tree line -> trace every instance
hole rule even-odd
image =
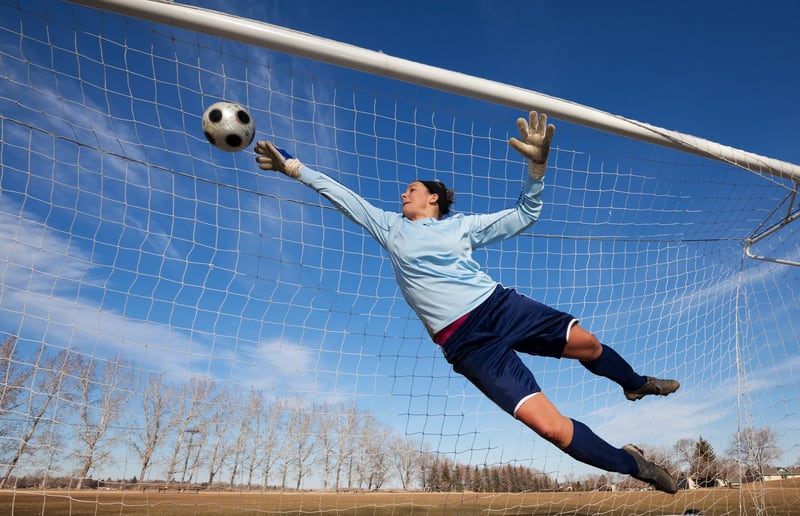
[[[339,403],[292,398],[268,399],[261,391],[220,384],[205,378],[192,378],[183,384],[169,383],[163,373],[146,373],[121,360],[103,360],[66,349],[52,353],[42,345],[36,353],[21,353],[15,338],[9,337],[0,348],[0,487],[7,486],[15,470],[44,471],[52,477],[68,475],[75,478],[74,488],[82,488],[92,471],[127,452],[137,458],[137,481],[156,480],[182,484],[196,483],[242,485],[248,488],[275,486],[284,489],[300,489],[312,472],[323,489],[379,489],[392,473],[406,489],[419,478],[412,471],[426,453],[419,442],[399,435],[351,402]]]
[[[170,383],[163,373],[145,372],[120,359],[100,359],[68,349],[52,350],[43,346],[22,352],[15,337],[7,337],[0,347],[0,487],[19,486],[22,480],[46,486],[69,479],[70,488],[96,487],[91,474],[110,462],[133,456],[138,470],[131,483],[145,485],[152,483],[179,486],[227,486],[247,490],[317,488],[339,490],[376,490],[390,485],[404,490],[506,492],[553,490],[566,484],[575,489],[595,489],[606,477],[601,474],[582,481],[553,478],[532,468],[507,464],[478,466],[455,463],[426,448],[422,440],[401,435],[353,402],[333,402],[300,398],[268,398],[262,391],[221,384],[206,378],[192,378],[183,383]],[[736,472],[739,479],[743,469],[758,477],[770,463],[780,457],[776,436],[768,429],[745,429],[735,435],[726,460],[718,459],[707,440],[680,440],[671,450],[646,450],[678,476],[689,476],[700,485],[709,485]]]

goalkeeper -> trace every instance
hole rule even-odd
[[[528,170],[517,206],[490,214],[465,215],[460,213],[449,216],[454,193],[438,181],[413,181],[400,196],[402,205],[401,213],[385,211],[370,204],[364,198],[330,178],[292,158],[287,158],[269,142],[258,141],[255,150],[260,169],[280,171],[316,190],[353,221],[362,226],[388,252],[401,292],[455,371],[465,376],[497,405],[576,460],[607,471],[631,475],[661,491],[676,493],[677,483],[665,469],[645,459],[641,450],[630,444],[618,449],[603,440],[583,423],[563,416],[546,396],[516,352],[549,357],[576,359],[592,373],[609,378],[621,386],[628,400],[637,400],[647,395],[667,395],[679,389],[679,382],[638,375],[621,356],[579,325],[577,319],[501,285],[481,270],[471,255],[472,250],[519,234],[538,219],[542,208],[541,194],[550,146],[555,130],[544,115],[531,112],[528,121],[521,117],[517,122],[521,139],[511,138],[508,144],[528,160]]]

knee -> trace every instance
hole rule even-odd
[[[568,337],[567,345],[564,351],[564,358],[576,358],[586,362],[590,362],[599,358],[603,350],[603,346],[594,334],[587,331],[576,324],[572,328]]]
[[[567,418],[562,416],[549,421],[540,422],[535,430],[539,436],[560,448],[565,448],[571,443],[573,431],[571,421]]]
[[[587,339],[586,350],[589,360],[595,360],[600,357],[603,351],[603,346],[594,334],[587,332]]]
[[[572,440],[573,434],[573,425],[572,420],[562,415],[543,393],[528,398],[517,410],[514,415],[519,420],[541,437],[560,448],[566,448]]]

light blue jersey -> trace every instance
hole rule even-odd
[[[325,197],[347,216],[365,229],[388,253],[399,286],[406,300],[424,324],[431,337],[460,317],[476,308],[492,294],[498,283],[480,269],[478,264],[472,257],[472,250],[515,236],[535,222],[539,217],[542,208],[541,195],[544,179],[533,179],[527,176],[518,202],[515,207],[490,214],[466,215],[459,213],[440,219],[430,218],[413,221],[406,218],[400,213],[385,211],[374,206],[359,195],[327,176],[306,166],[302,166],[299,180]]]

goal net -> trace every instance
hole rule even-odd
[[[92,503],[97,513],[167,508],[174,513],[284,513],[432,514],[681,513],[689,508],[786,514],[800,503],[800,423],[796,417],[800,388],[800,278],[799,167],[530,92],[399,60],[265,24],[168,2],[0,0],[0,507],[68,512]],[[681,391],[667,398],[627,402],[619,387],[570,361],[524,357],[545,392],[565,415],[582,420],[615,446],[634,442],[678,477],[686,490],[674,496],[642,490],[643,483],[579,464],[505,414],[450,368],[398,291],[389,261],[376,242],[312,190],[280,174],[258,170],[252,152],[227,153],[210,146],[200,129],[203,110],[218,100],[238,101],[254,116],[257,133],[386,210],[399,210],[399,195],[411,180],[437,178],[456,190],[455,211],[486,214],[515,204],[527,168],[506,141],[516,133],[515,120],[532,109],[548,112],[557,128],[547,176],[542,218],[524,234],[474,253],[479,263],[499,282],[582,319],[582,325],[619,351],[641,373],[681,380]]]

